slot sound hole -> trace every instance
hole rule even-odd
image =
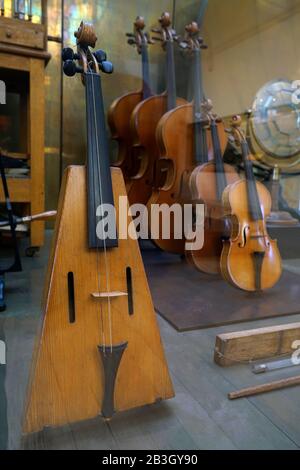
[[[73,272],[69,272],[68,275],[68,291],[69,311],[69,322],[71,323],[75,323],[75,302],[74,283],[74,276]]]
[[[132,272],[130,267],[127,267],[126,270],[127,291],[128,297],[128,307],[129,315],[133,315],[134,311],[133,310],[133,297],[132,278]]]

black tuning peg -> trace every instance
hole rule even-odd
[[[72,48],[66,47],[68,48],[63,48],[62,53],[62,59],[64,62],[68,60],[73,60],[74,58],[74,52]]]
[[[66,60],[64,63],[63,68],[64,74],[70,77],[74,76],[77,72],[82,73],[82,71],[83,71],[81,67],[76,66],[76,63],[72,60]]]
[[[79,55],[76,53],[74,53],[73,49],[68,47],[67,48],[63,48],[62,53],[62,59],[64,62],[68,60],[75,60],[79,59]]]
[[[136,40],[133,38],[131,38],[127,40],[127,43],[130,45],[135,45],[136,44]]]
[[[104,60],[99,64],[100,68],[104,73],[111,74],[113,71],[113,64],[111,62]]]
[[[106,61],[107,57],[107,56],[106,52],[100,49],[98,50],[94,53],[94,55],[98,63],[100,64],[104,61]]]

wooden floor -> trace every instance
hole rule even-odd
[[[4,335],[7,346],[7,361],[5,387],[0,382],[0,435],[6,439],[8,448],[45,449],[172,449],[296,449],[300,447],[300,388],[296,388],[270,393],[259,397],[231,402],[227,399],[227,393],[238,388],[296,374],[295,370],[288,369],[259,376],[253,375],[248,366],[240,365],[226,369],[218,367],[213,361],[214,340],[217,333],[263,326],[300,321],[299,315],[192,332],[178,333],[159,317],[161,332],[177,396],[170,401],[117,415],[108,425],[98,418],[91,421],[70,425],[57,429],[49,429],[21,440],[21,416],[34,338],[40,313],[40,301],[48,252],[48,246],[35,259],[24,259],[24,272],[7,276],[7,312],[0,315],[0,340]],[[289,269],[300,272],[300,260],[289,261]],[[8,431],[5,430],[5,417],[7,417]]]

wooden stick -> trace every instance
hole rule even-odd
[[[46,220],[55,218],[57,214],[57,211],[49,211],[29,216],[22,217],[20,222],[25,223],[29,223],[33,221],[44,221]]]
[[[300,376],[293,377],[272,382],[235,391],[228,394],[228,399],[232,400],[245,397],[252,396],[272,391],[290,387],[300,385]]]
[[[48,211],[42,213],[28,216],[20,217],[15,217],[14,221],[16,224],[29,223],[30,223],[34,221],[44,221],[55,218],[57,214],[57,211]],[[6,227],[10,225],[10,222],[7,220],[3,220],[5,221],[0,221],[0,228]]]

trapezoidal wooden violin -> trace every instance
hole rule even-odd
[[[112,64],[106,60],[106,55],[102,50],[92,51],[97,39],[91,25],[82,23],[75,35],[77,39],[77,53],[68,48],[63,53],[65,75],[72,76],[80,72],[85,85],[88,147],[86,167],[73,166],[66,169],[61,193],[51,256],[49,263],[43,310],[42,323],[33,359],[25,412],[24,433],[39,431],[45,426],[57,426],[98,416],[108,419],[117,411],[125,410],[169,398],[174,395],[141,257],[136,239],[118,239],[119,196],[127,197],[121,170],[116,168],[110,169],[100,72],[112,73]],[[108,205],[117,212],[111,211],[108,219],[102,219]],[[106,233],[107,222],[113,228]]]
[[[125,181],[137,171],[133,164],[132,148],[133,144],[130,128],[130,118],[133,111],[137,104],[151,96],[153,94],[150,87],[149,61],[148,54],[148,46],[153,43],[148,33],[144,31],[145,27],[145,22],[143,17],[138,16],[134,23],[134,29],[133,33],[126,33],[130,45],[135,45],[142,60],[142,90],[128,93],[116,99],[111,105],[108,112],[108,122],[111,132],[112,138],[118,142],[119,146],[117,159],[113,165],[122,169]]]
[[[161,117],[168,111],[181,104],[187,103],[184,99],[176,98],[176,85],[174,55],[174,41],[176,38],[176,33],[172,28],[170,13],[164,12],[159,20],[160,28],[151,30],[160,35],[152,38],[162,42],[163,49],[166,50],[167,74],[167,83],[166,92],[161,95],[155,95],[143,101],[136,106],[131,116],[131,130],[134,144],[133,153],[133,167],[137,168],[135,175],[131,177],[127,187],[128,196],[130,205],[137,203],[146,204],[151,196],[153,187],[157,184],[162,184],[162,182],[154,182],[154,165],[159,156],[159,150],[157,146],[155,135],[157,125]],[[167,176],[163,174],[163,179]]]
[[[232,118],[232,134],[236,142],[241,146],[245,173],[245,179],[236,182],[225,189],[223,199],[225,214],[231,218],[232,228],[230,238],[224,242],[220,264],[223,277],[234,286],[245,291],[261,291],[273,287],[278,281],[282,273],[281,258],[276,241],[270,239],[267,231],[266,220],[271,210],[271,197],[269,192],[263,184],[255,180],[248,144],[245,135],[241,128],[241,119],[239,115]]]

